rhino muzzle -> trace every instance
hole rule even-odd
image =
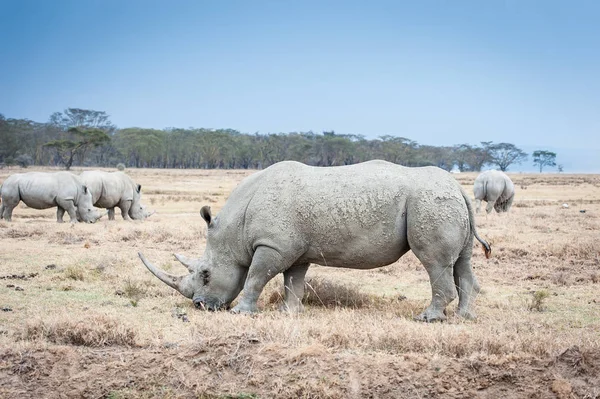
[[[193,301],[194,304],[197,309],[206,310],[211,312],[221,310],[229,310],[229,305],[217,299],[201,298],[194,298]]]

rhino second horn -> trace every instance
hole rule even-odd
[[[187,296],[182,292],[181,287],[181,282],[183,278],[182,276],[177,276],[169,274],[158,268],[148,261],[140,251],[138,255],[144,264],[148,269],[151,272],[159,279],[166,284],[180,292],[182,295]]]
[[[193,265],[193,259],[187,258],[186,256],[178,254],[174,254],[175,258],[187,268],[190,273],[194,272],[195,270],[194,266]]]

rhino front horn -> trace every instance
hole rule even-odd
[[[101,213],[96,219],[96,221],[100,220],[103,216],[108,215],[108,212],[104,213]]]
[[[149,271],[153,273],[156,277],[169,286],[175,289],[183,295],[189,298],[189,296],[184,293],[181,287],[183,276],[177,276],[169,274],[158,268],[148,261],[140,251],[138,254],[140,258]]]

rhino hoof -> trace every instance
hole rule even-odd
[[[427,311],[425,311],[419,315],[414,318],[415,321],[428,322],[426,323],[437,322],[441,322],[446,320],[446,316],[442,313],[435,313]]]

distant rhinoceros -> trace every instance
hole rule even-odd
[[[78,221],[93,223],[102,216],[93,207],[91,193],[78,176],[66,171],[52,173],[34,172],[13,174],[6,179],[0,189],[0,194],[2,201],[0,205],[0,217],[11,222],[13,209],[22,201],[30,208],[43,209],[57,207],[57,221],[62,223],[65,210],[69,215],[71,223]]]
[[[115,220],[115,206],[120,208],[123,219],[128,220],[139,220],[144,219],[150,215],[141,203],[141,185],[135,183],[130,176],[123,172],[86,171],[81,173],[80,177],[90,190],[92,194],[93,202],[96,207],[107,208],[108,212],[109,220]]]
[[[459,294],[458,314],[467,318],[475,317],[471,307],[480,286],[471,268],[473,235],[481,242],[487,255],[491,252],[489,245],[477,235],[470,201],[455,179],[448,173],[436,167],[409,168],[382,161],[372,161],[350,166],[328,167],[312,167],[296,162],[287,161],[275,164],[244,179],[232,193],[219,214],[213,217],[208,206],[203,207],[200,212],[207,225],[207,246],[202,258],[194,260],[175,255],[189,269],[189,275],[179,277],[167,273],[153,265],[140,253],[141,260],[156,277],[192,300],[197,307],[210,310],[228,308],[243,288],[243,296],[231,311],[248,313],[257,312],[257,300],[267,282],[278,273],[284,273],[285,307],[292,311],[300,310],[306,272],[310,263],[343,268],[370,269],[391,264],[411,249],[420,260],[429,274],[432,290],[432,304],[416,319],[426,321],[443,320],[445,307]]]
[[[504,212],[508,212],[512,204],[515,193],[514,185],[510,178],[503,172],[495,170],[488,170],[479,174],[474,183],[474,193],[476,205],[476,212],[478,213],[480,209],[482,200],[487,201],[486,212],[489,213],[494,209],[499,213]]]

